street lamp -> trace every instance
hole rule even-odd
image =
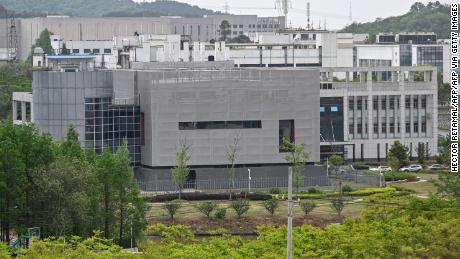
[[[248,188],[249,186],[248,190],[249,188],[249,194],[251,191],[251,169],[248,169]]]

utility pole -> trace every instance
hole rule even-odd
[[[289,167],[288,170],[288,220],[287,241],[287,259],[292,259],[292,241],[293,215],[293,210],[292,189],[292,182],[293,174],[292,167]]]

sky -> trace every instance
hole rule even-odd
[[[430,0],[290,0],[292,7],[289,11],[288,18],[288,23],[295,27],[305,27],[307,22],[306,8],[307,2],[310,2],[311,10],[311,18],[314,27],[317,27],[321,20],[321,28],[323,28],[325,19],[328,30],[341,29],[350,23],[350,3],[351,1],[352,21],[361,22],[367,22],[374,21],[377,17],[385,18],[391,16],[401,15],[407,12],[412,4],[416,2],[422,2],[427,4]],[[279,11],[275,9],[275,4],[276,0],[177,0],[180,2],[184,2],[204,8],[211,9],[217,11],[225,11],[224,5],[228,4],[229,12],[233,14],[256,14],[260,16],[269,16],[282,15]],[[460,0],[442,0],[441,3],[458,3]],[[135,0],[139,2],[144,0]],[[145,0],[148,2],[153,0]]]

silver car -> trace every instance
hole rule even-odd
[[[410,166],[400,168],[400,171],[403,172],[418,172],[424,169],[423,168],[421,165],[417,164],[411,164],[413,165],[408,165]]]

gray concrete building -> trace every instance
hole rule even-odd
[[[108,17],[75,17],[57,16],[17,19],[16,23],[19,46],[19,57],[23,60],[27,58],[30,53],[33,44],[43,30],[47,29],[68,41],[73,40],[77,41],[90,40],[111,40],[115,37],[132,36],[136,33],[143,34],[176,34],[183,35],[192,41],[207,41],[218,38],[220,34],[219,29],[220,22],[225,18],[236,22],[231,25],[236,27],[232,33],[232,37],[256,31],[273,31],[284,28],[284,17],[269,17],[259,18],[255,15],[214,15],[206,17],[191,18],[183,17],[116,17],[112,18]],[[0,38],[0,48],[6,48],[6,19],[0,20],[0,34],[5,36]],[[261,29],[258,30],[259,25]]]
[[[41,131],[50,133],[57,140],[63,139],[69,125],[75,125],[81,140],[87,147],[92,147],[100,153],[106,145],[115,150],[126,138],[134,162],[145,175],[170,178],[170,169],[175,163],[175,154],[182,140],[191,145],[191,157],[189,164],[193,169],[197,179],[215,176],[227,177],[227,150],[235,138],[239,138],[237,165],[256,167],[254,175],[274,176],[283,170],[283,175],[287,166],[280,144],[282,136],[297,143],[303,142],[310,153],[309,162],[318,162],[320,153],[319,120],[319,84],[318,69],[298,70],[224,69],[220,70],[149,70],[85,71],[74,73],[52,72],[35,72],[33,86],[34,122]]]

